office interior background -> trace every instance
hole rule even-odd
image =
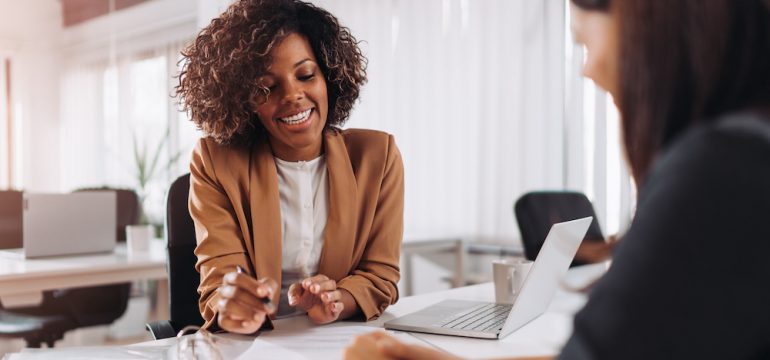
[[[519,234],[512,211],[514,200],[528,191],[548,189],[580,190],[592,200],[605,234],[621,233],[629,223],[633,210],[634,189],[620,150],[618,116],[611,98],[579,74],[585,51],[573,42],[569,29],[569,8],[565,0],[312,0],[339,17],[359,41],[368,61],[368,82],[345,127],[378,129],[394,134],[403,157],[405,169],[405,237],[461,236],[469,242],[518,245]],[[78,188],[104,186],[133,189],[141,195],[149,223],[163,224],[165,191],[173,179],[188,171],[189,154],[200,133],[172,96],[180,63],[180,52],[205,24],[227,7],[229,0],[0,0],[0,189],[17,189],[29,192],[69,192]],[[136,162],[155,158],[159,158],[150,176],[140,180]],[[416,280],[416,293],[446,285],[431,277]],[[467,271],[485,270],[488,264],[469,262]],[[425,261],[419,266],[440,268],[440,264]]]

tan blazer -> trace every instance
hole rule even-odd
[[[382,132],[367,130],[327,130],[324,134],[324,146],[329,179],[329,211],[318,271],[336,281],[339,287],[350,291],[368,321],[374,319],[398,299],[399,263],[400,249],[403,233],[403,200],[404,192],[402,159],[392,136]],[[216,321],[217,290],[224,274],[235,270],[236,265],[255,271],[257,278],[269,277],[281,284],[281,218],[277,174],[272,152],[268,144],[263,142],[248,149],[222,146],[209,139],[201,139],[194,150],[191,165],[191,184],[189,208],[196,227],[197,246],[195,253],[198,258],[196,268],[201,276],[199,288],[201,313],[208,327]],[[280,295],[277,291],[272,300],[277,304]]]

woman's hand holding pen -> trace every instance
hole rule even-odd
[[[318,324],[323,324],[332,322],[338,319],[345,308],[343,297],[351,298],[347,302],[352,301],[352,297],[347,291],[337,288],[336,282],[324,275],[320,274],[315,276],[304,279],[299,283],[295,283],[289,288],[288,295],[289,305],[301,308],[307,312],[310,319]]]
[[[221,298],[218,304],[218,323],[221,328],[229,332],[244,334],[251,334],[259,330],[268,315],[275,312],[276,308],[269,300],[278,289],[277,283],[273,280],[268,278],[256,279],[244,273],[232,272],[225,275],[219,290]]]

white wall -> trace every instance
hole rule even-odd
[[[60,79],[66,64],[79,61],[105,61],[109,55],[109,43],[112,38],[116,40],[118,53],[135,51],[152,47],[160,41],[170,41],[188,37],[196,32],[197,2],[186,0],[158,0],[132,7],[115,14],[112,18],[105,16],[65,29],[62,25],[60,0],[42,0],[26,1],[0,0],[0,55],[10,57],[12,62],[12,98],[14,109],[14,127],[20,138],[15,151],[13,187],[39,192],[47,191],[52,192],[71,190],[61,188],[61,169],[60,148],[68,146],[67,142],[78,140],[61,138],[60,105]]]
[[[59,180],[57,155],[59,143],[58,132],[58,107],[59,103],[58,86],[59,70],[58,41],[57,36],[61,31],[61,6],[58,0],[42,0],[28,1],[0,0],[0,52],[12,58],[12,98],[14,109],[14,126],[22,135],[16,151],[14,186],[36,191],[56,191]]]
[[[155,0],[127,8],[110,15],[99,17],[66,29],[61,36],[61,53],[66,63],[75,63],[81,65],[85,63],[99,61],[106,62],[113,51],[115,56],[119,57],[125,54],[132,54],[153,49],[160,44],[165,44],[189,38],[196,33],[196,24],[198,13],[197,2],[188,0]]]
[[[405,231],[408,237],[447,235],[468,236],[476,240],[513,242],[520,236],[512,211],[514,201],[528,190],[561,189],[565,186],[564,157],[564,2],[536,0],[404,0],[387,2],[378,0],[314,0],[316,4],[334,13],[361,43],[362,49],[368,60],[368,80],[346,126],[379,129],[394,134],[404,159],[405,173]]]
[[[212,19],[220,15],[234,0],[197,0],[198,8],[198,13],[197,24],[200,29],[208,25]]]

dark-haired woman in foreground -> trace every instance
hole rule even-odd
[[[364,59],[353,36],[331,14],[308,3],[295,0],[239,0],[209,24],[183,53],[187,59],[176,91],[195,123],[207,134],[194,149],[191,165],[190,211],[196,226],[200,308],[206,327],[218,326],[227,331],[248,334],[261,329],[268,316],[284,317],[305,314],[315,323],[322,324],[358,315],[365,319],[375,318],[396,301],[399,276],[399,254],[403,228],[403,165],[392,135],[366,130],[341,130],[366,79]]]
[[[573,29],[576,39],[587,46],[588,56],[583,73],[613,94],[621,113],[626,156],[640,190],[635,220],[614,253],[612,266],[592,291],[587,304],[575,317],[574,332],[560,354],[560,359],[770,359],[770,194],[770,0],[573,0]],[[347,350],[346,359],[382,358],[391,359],[452,359],[451,355],[422,347],[402,344],[382,332],[357,338]]]

